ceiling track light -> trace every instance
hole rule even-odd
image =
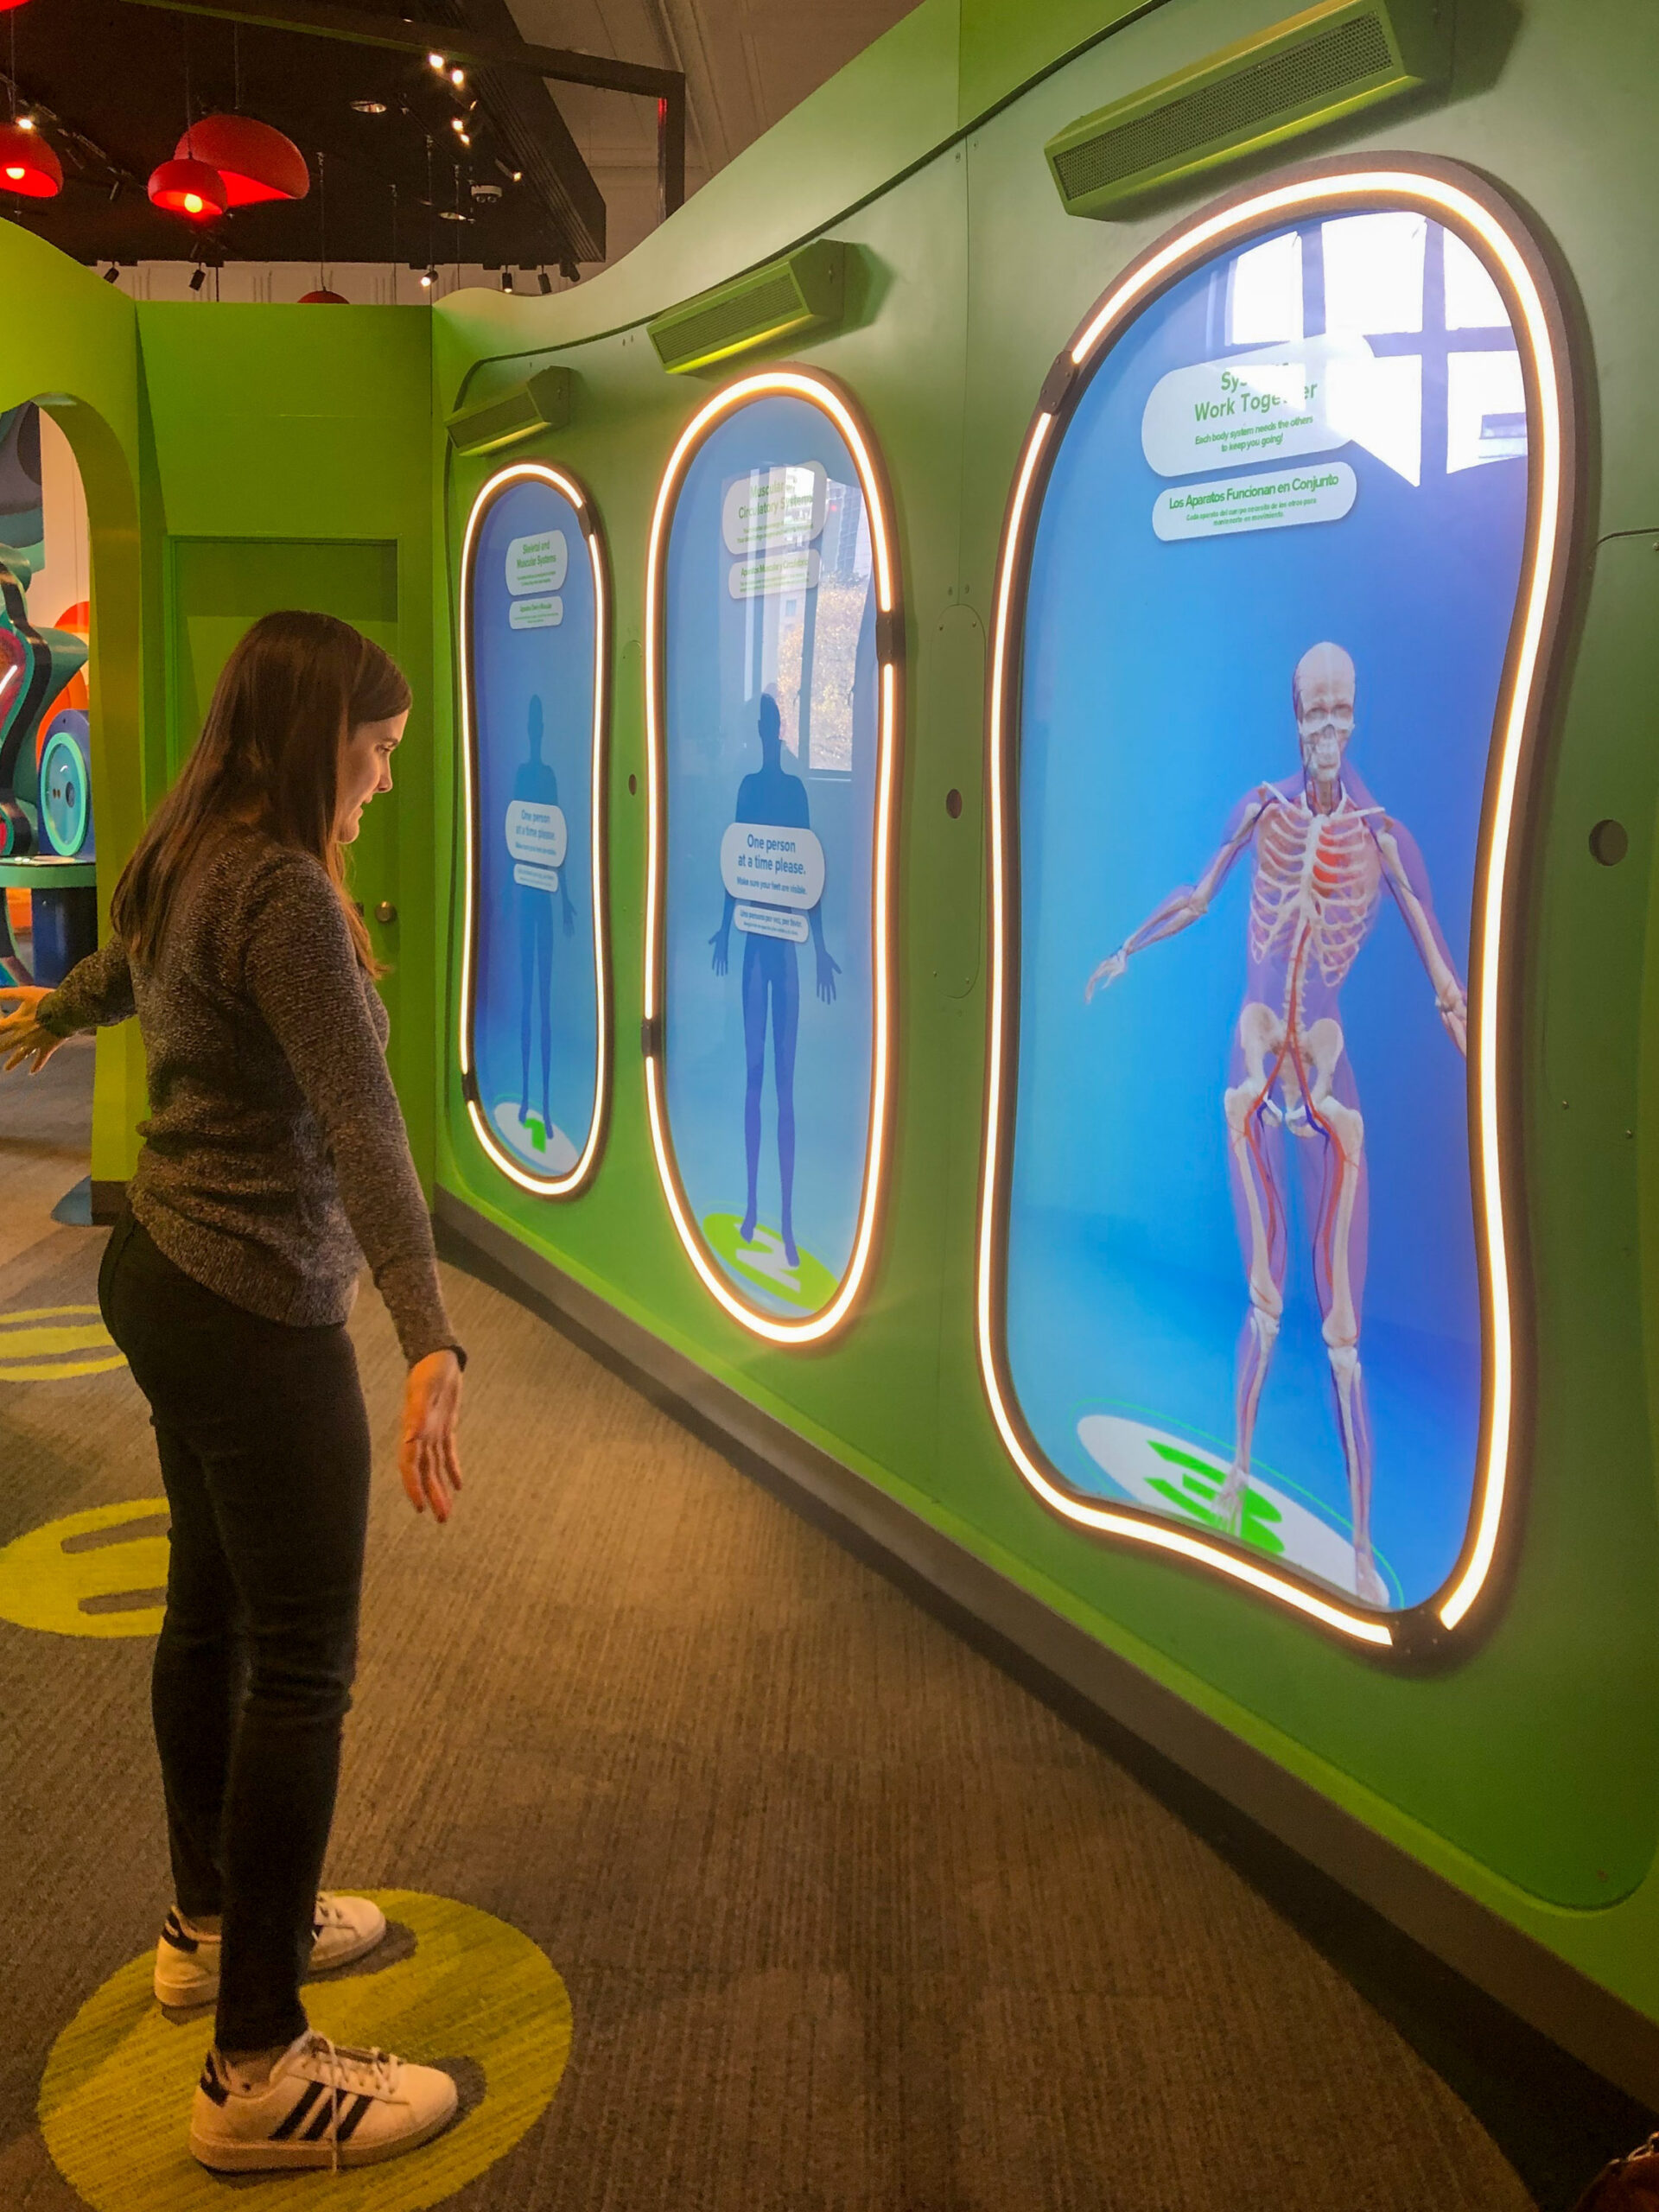
[[[429,67],[435,72],[442,73],[445,72],[448,66],[444,56],[435,52],[429,52],[427,59]]]
[[[204,266],[197,265],[189,280],[189,289],[195,294],[200,294],[205,283],[206,271]]]
[[[465,71],[460,67],[454,67],[449,72],[450,83],[457,89],[464,86],[466,80]]]
[[[112,261],[104,274],[103,282],[113,284],[119,281],[119,264]]]
[[[543,296],[550,296],[552,291],[552,283],[545,268],[541,268],[537,275],[538,289]]]
[[[433,289],[437,283],[437,273],[435,268],[429,268],[420,275],[419,282],[422,288],[429,290]]]
[[[500,271],[500,288],[503,292],[511,296],[514,294],[515,289],[512,269],[504,265]]]

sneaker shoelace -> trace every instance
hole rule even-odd
[[[331,2107],[327,2139],[330,2146],[332,2172],[338,2174],[340,2169],[338,2130],[341,2120],[341,2099],[363,2094],[388,2098],[394,2094],[403,2062],[381,2049],[338,2045],[319,2031],[312,2031],[307,2048],[306,2061],[320,2069],[330,2096]]]

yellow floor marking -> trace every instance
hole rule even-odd
[[[312,2025],[340,2044],[378,2044],[418,2063],[463,2059],[483,2074],[484,2100],[434,2142],[378,2166],[224,2180],[197,2165],[187,2146],[193,2093],[213,2029],[209,2012],[171,2022],[153,2001],[151,1952],[124,1967],[86,2002],[52,2048],[37,2107],[47,2146],[62,2174],[94,2212],[224,2212],[231,2201],[258,2212],[425,2212],[482,2174],[524,2136],[550,2105],[569,2056],[573,2026],[568,1992],[546,1956],[519,1931],[478,1909],[450,1900],[405,1890],[372,1892],[389,1918],[416,1935],[414,1954],[382,1970],[310,1982],[303,1994]]]
[[[65,1551],[65,1541],[86,1534],[147,1521],[168,1511],[166,1498],[150,1498],[102,1506],[63,1517],[23,1535],[0,1549],[0,1618],[20,1626],[66,1635],[106,1639],[156,1635],[162,1624],[162,1608],[154,1605],[129,1610],[85,1611],[80,1601],[164,1588],[168,1580],[168,1542],[164,1534],[148,1534],[77,1552]]]
[[[126,1362],[107,1333],[97,1305],[76,1305],[0,1313],[0,1382],[54,1381],[114,1371]],[[88,1359],[68,1359],[63,1355],[88,1352],[96,1356]],[[52,1322],[68,1325],[43,1327],[36,1325]]]

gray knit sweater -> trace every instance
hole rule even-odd
[[[339,1323],[349,1313],[365,1253],[410,1362],[457,1343],[443,1305],[430,1225],[385,1057],[389,1018],[360,965],[334,886],[318,861],[249,829],[230,831],[196,863],[177,893],[156,968],[130,963],[124,942],[111,938],[40,1005],[37,1020],[60,1035],[138,1017],[146,1054],[150,1114],[128,1203],[158,1248],[186,1274],[236,1305],[272,1320],[299,1326]]]

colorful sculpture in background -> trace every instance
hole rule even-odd
[[[1313,1267],[1351,1502],[1357,1595],[1379,1607],[1389,1602],[1375,1563],[1370,1525],[1374,1451],[1358,1346],[1365,1271],[1368,1197],[1363,1120],[1340,1019],[1340,991],[1374,925],[1383,888],[1392,896],[1432,984],[1442,1023],[1459,1052],[1466,1054],[1466,997],[1435,915],[1425,866],[1412,836],[1375,801],[1345,757],[1355,728],[1356,671],[1349,653],[1329,641],[1314,645],[1296,664],[1291,692],[1302,759],[1300,772],[1276,784],[1261,783],[1235,809],[1221,846],[1195,885],[1177,889],[1089,977],[1084,1001],[1122,976],[1131,956],[1200,920],[1240,856],[1249,849],[1254,869],[1247,929],[1247,984],[1224,1103],[1230,1165],[1248,1279],[1249,1307],[1236,1355],[1234,1458],[1214,1510],[1236,1535],[1242,1525],[1256,1415],[1283,1315],[1291,1196],[1286,1135],[1299,1143]]]
[[[38,410],[32,403],[0,415],[0,859],[85,856],[92,838],[86,702],[81,672],[87,658],[87,609],[84,601],[67,610],[59,626],[41,628],[31,621],[26,590],[45,562]],[[0,981],[28,981],[12,939],[5,902],[0,899]]]

